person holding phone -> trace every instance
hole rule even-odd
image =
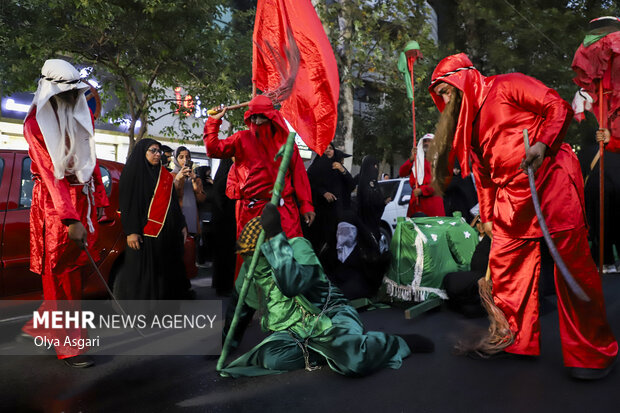
[[[176,149],[173,160],[175,167],[172,172],[175,178],[174,185],[179,201],[181,207],[187,223],[189,233],[194,235],[200,232],[198,209],[198,204],[203,202],[207,199],[203,189],[202,181],[196,174],[193,168],[193,162],[189,151],[185,146],[181,146]]]

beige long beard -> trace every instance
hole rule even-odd
[[[74,116],[74,107],[67,104],[59,99],[56,100],[57,106],[57,114],[59,125],[59,136],[65,136],[65,145],[59,145],[58,150],[57,159],[61,160],[59,167],[60,171],[64,171],[63,175],[75,174],[76,156],[76,122]]]
[[[447,183],[446,181],[450,176],[448,172],[452,170],[453,165],[448,165],[452,148],[459,115],[462,102],[462,98],[459,92],[455,91],[454,98],[446,106],[440,117],[435,133],[435,136],[430,145],[427,158],[432,163],[433,177],[432,185],[438,195],[442,195]]]

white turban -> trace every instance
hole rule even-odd
[[[75,153],[72,170],[80,182],[86,182],[90,179],[95,166],[96,158],[94,135],[94,131],[91,118],[91,113],[84,95],[85,91],[89,89],[88,85],[80,80],[80,74],[70,63],[59,59],[50,59],[45,62],[41,71],[41,78],[31,106],[29,112],[36,106],[36,119],[43,136],[46,146],[54,166],[54,174],[57,179],[62,179],[65,175],[65,167],[62,162],[66,153],[65,144],[65,137],[61,135],[58,119],[50,102],[52,96],[74,89],[78,90],[78,98],[73,109],[73,119],[75,123],[73,129],[76,133],[75,140]]]
[[[434,138],[434,134],[428,133],[423,136],[418,142],[417,149],[416,170],[413,171],[418,183],[418,185],[422,185],[424,180],[424,174],[425,154],[423,148],[423,144],[424,140],[430,140]]]

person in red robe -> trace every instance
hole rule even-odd
[[[592,111],[598,118],[600,114],[601,104],[603,105],[603,119],[599,119],[600,125],[607,125],[598,130],[596,134],[597,141],[603,141],[605,145],[605,151],[620,153],[620,18],[612,16],[605,16],[594,19],[589,22],[589,29],[582,43],[576,52],[571,66],[576,75],[573,81],[582,88],[576,95],[573,105],[577,107],[575,118],[580,121],[586,117],[582,112],[586,109]],[[605,97],[603,102],[599,102],[599,86],[602,81]]]
[[[577,282],[590,298],[589,302],[581,301],[570,289],[556,267],[555,280],[564,364],[570,368],[570,374],[577,379],[599,379],[609,374],[617,355],[618,345],[607,321],[600,276],[589,252],[583,205],[583,181],[578,160],[568,144],[562,142],[572,116],[572,109],[556,92],[535,79],[519,73],[515,73],[486,77],[477,71],[467,56],[461,53],[444,58],[434,70],[429,90],[436,105],[442,113],[431,149],[433,159],[437,159],[435,177],[439,185],[452,168],[456,156],[459,160],[464,174],[468,174],[471,159],[480,205],[480,214],[484,229],[493,238],[489,265],[492,274],[494,302],[503,311],[515,336],[514,343],[504,350],[509,353],[534,356],[539,355],[539,290],[541,229],[532,202],[527,175],[521,171],[531,165],[536,171],[536,186],[541,198],[542,209],[554,243]],[[525,151],[523,129],[529,130],[531,148]]]
[[[89,265],[87,256],[83,249],[88,248],[95,261],[100,256],[94,248],[97,237],[97,219],[103,212],[103,207],[109,206],[95,152],[94,131],[94,120],[88,107],[84,93],[89,87],[80,80],[79,72],[65,60],[52,59],[45,62],[38,88],[24,123],[24,136],[28,143],[34,184],[30,214],[30,231],[31,247],[30,270],[42,276],[44,303],[39,311],[53,310],[55,300],[68,301],[81,300],[82,280],[82,270]],[[82,329],[68,329],[63,332],[34,328],[32,320],[23,327],[23,333],[34,337],[43,335],[60,340],[60,345],[55,346],[58,358],[64,360],[68,366],[82,368],[93,365],[92,359],[82,353],[88,350],[64,345],[65,337],[86,338],[86,331]]]
[[[270,99],[262,94],[252,99],[244,116],[245,122],[249,129],[238,132],[226,139],[218,139],[219,130],[225,110],[210,117],[205,124],[204,133],[204,140],[208,156],[215,158],[234,158],[235,195],[237,199],[237,237],[250,219],[260,215],[266,203],[269,202],[280,164],[280,159],[274,160],[279,149],[285,142],[289,132],[282,114],[274,108]],[[279,208],[282,219],[282,225],[287,237],[298,237],[303,236],[301,228],[300,213],[309,226],[313,222],[315,214],[312,202],[311,191],[306,171],[296,146],[286,175]]]
[[[412,195],[409,202],[407,213],[407,217],[411,217],[417,213],[422,213],[428,216],[445,216],[444,204],[442,198],[435,194],[435,189],[431,186],[432,176],[432,170],[430,162],[426,159],[425,155],[430,143],[434,136],[433,134],[426,134],[419,140],[417,148],[412,148],[411,155],[400,168],[399,173],[400,177],[409,177],[410,185],[412,189]],[[416,168],[414,168],[414,160],[417,156]]]

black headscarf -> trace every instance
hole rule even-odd
[[[371,231],[376,236],[379,231],[380,220],[385,207],[384,197],[377,181],[378,175],[378,163],[374,157],[367,155],[363,159],[359,176],[357,195],[358,213],[361,220]]]
[[[350,208],[350,194],[353,189],[353,184],[348,172],[345,176],[340,172],[332,168],[333,162],[343,163],[345,156],[343,152],[335,148],[330,144],[334,151],[334,155],[330,158],[325,154],[314,159],[307,172],[313,195],[313,202],[316,208],[318,204],[324,203],[323,193],[329,192],[335,195],[345,208]]]
[[[134,148],[127,161],[122,171],[119,184],[119,203],[121,214],[121,220],[124,232],[127,235],[135,233],[141,234],[146,223],[149,205],[155,189],[161,165],[151,165],[146,158],[146,153],[150,146],[155,144],[161,147],[160,143],[154,139],[146,138],[139,141]]]

